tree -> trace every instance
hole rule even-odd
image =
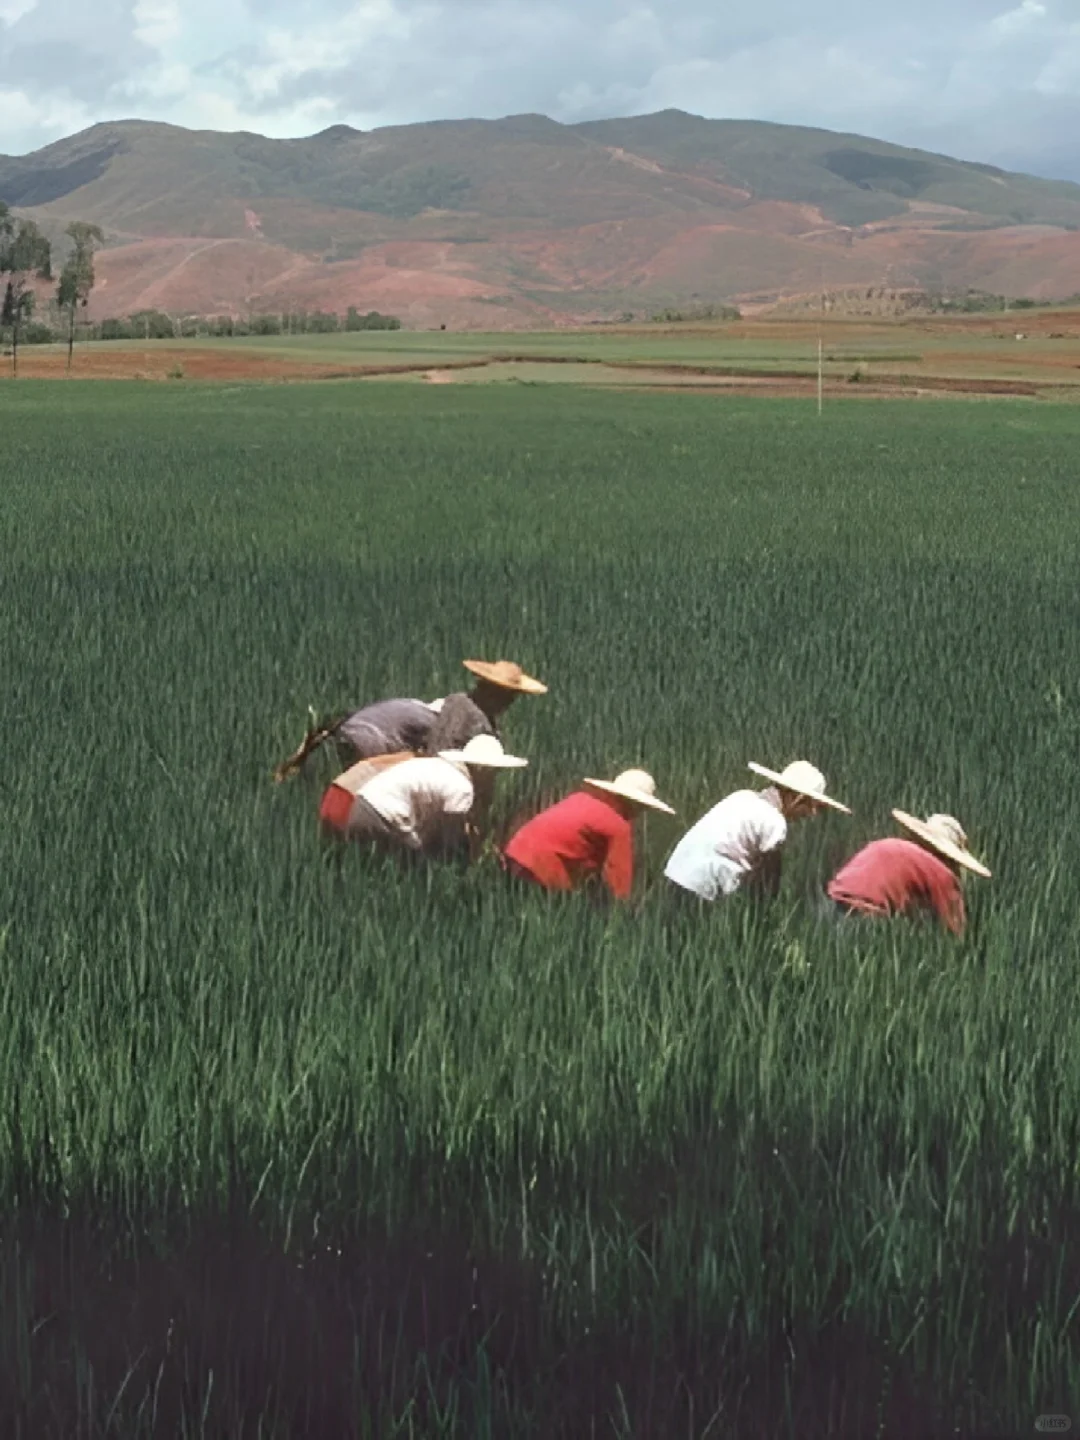
[[[174,339],[176,335],[176,327],[174,321],[167,313],[152,309],[134,312],[128,319],[134,336],[150,340]]]
[[[375,330],[396,330],[401,328],[401,322],[397,317],[382,315],[376,311],[369,311],[366,315],[361,315],[355,306],[349,306],[344,324],[344,329],[349,332]]]
[[[97,225],[76,221],[67,227],[66,233],[73,242],[73,248],[62,270],[58,286],[57,299],[59,307],[68,316],[68,352],[67,369],[70,374],[72,366],[77,310],[86,308],[95,283],[94,256],[96,248],[104,243],[104,234]]]
[[[307,316],[306,332],[316,334],[336,333],[339,328],[339,318],[336,313],[316,311]]]
[[[51,249],[48,241],[33,221],[23,219],[15,223],[6,208],[0,218],[0,276],[7,274],[0,325],[12,329],[13,377],[17,377],[18,346],[22,327],[33,311],[35,299],[32,283],[34,279],[51,280]]]

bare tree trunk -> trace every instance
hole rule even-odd
[[[13,379],[17,379],[17,367],[18,345],[20,325],[20,313],[17,307],[13,316],[12,333],[12,347]]]
[[[70,309],[70,316],[68,346],[67,371],[70,374],[73,362],[73,352],[75,329],[75,307],[73,303]]]

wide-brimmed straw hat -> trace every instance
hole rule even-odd
[[[755,773],[769,780],[774,784],[845,814],[851,814],[850,808],[826,795],[826,780],[821,771],[805,760],[791,762],[781,773],[750,761],[748,768]]]
[[[474,660],[464,660],[463,664],[467,670],[481,678],[502,688],[519,693],[538,695],[547,693],[548,687],[538,680],[525,674],[517,663],[504,660],[489,662]]]
[[[991,871],[970,853],[967,847],[967,837],[960,823],[952,816],[941,814],[933,814],[923,821],[895,808],[891,813],[897,822],[940,853],[957,864],[985,878],[991,878]]]
[[[510,769],[523,768],[529,764],[527,759],[507,754],[499,740],[492,735],[478,735],[469,741],[463,749],[439,752],[439,758],[468,766],[486,767],[496,769]]]
[[[656,788],[654,778],[647,772],[640,769],[631,769],[621,773],[611,782],[588,778],[583,781],[585,785],[622,797],[640,805],[672,815],[676,813],[674,809],[656,797]]]

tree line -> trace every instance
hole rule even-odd
[[[400,318],[375,311],[362,313],[355,307],[350,307],[344,317],[335,312],[295,310],[278,313],[253,313],[241,318],[230,314],[211,316],[184,315],[176,316],[154,309],[143,310],[124,317],[108,318],[85,328],[85,339],[104,340],[199,338],[225,338],[237,336],[267,336],[353,332],[372,330],[399,330],[401,326]]]
[[[91,341],[309,334],[401,329],[399,318],[351,306],[343,317],[333,312],[294,310],[273,314],[259,313],[242,318],[231,315],[175,317],[153,308],[91,324],[78,317],[86,310],[95,284],[94,256],[105,240],[100,227],[77,220],[64,231],[72,246],[58,277],[53,276],[51,242],[32,219],[16,218],[5,203],[0,201],[0,336],[10,342],[13,377],[17,377],[20,345],[67,342],[67,367],[70,372],[76,340]],[[56,280],[56,287],[49,310],[51,322],[35,319],[41,284]]]

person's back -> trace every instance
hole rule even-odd
[[[871,842],[850,859],[827,885],[826,893],[835,903],[858,913],[885,916],[931,910],[954,933],[962,933],[965,922],[965,909],[959,878],[949,866],[924,846],[902,838],[885,838]]]
[[[437,715],[432,715],[432,722],[421,745],[413,747],[427,755],[435,755],[446,750],[463,750],[470,741],[481,735],[489,735],[501,740],[500,727],[486,714],[469,694],[461,692],[446,696]]]
[[[764,797],[766,793],[743,788],[728,795],[697,821],[678,843],[669,858],[664,874],[669,881],[709,901],[732,894],[754,874],[764,857],[782,846],[787,836],[787,823],[781,810]]]
[[[633,863],[632,823],[613,803],[582,789],[545,810],[523,825],[504,848],[505,859],[526,871],[530,877],[548,889],[573,890],[592,875],[601,874],[617,898],[627,898],[631,890]]]
[[[466,819],[474,803],[474,788],[468,773],[463,767],[437,757],[414,757],[386,769],[365,784],[356,796],[361,815],[365,807],[376,814],[409,848],[421,850],[451,848],[464,840]],[[349,827],[355,828],[353,817]]]
[[[403,751],[421,752],[439,715],[431,705],[416,699],[398,698],[377,702],[354,712],[343,721],[336,734],[339,746],[357,759],[366,759]]]

